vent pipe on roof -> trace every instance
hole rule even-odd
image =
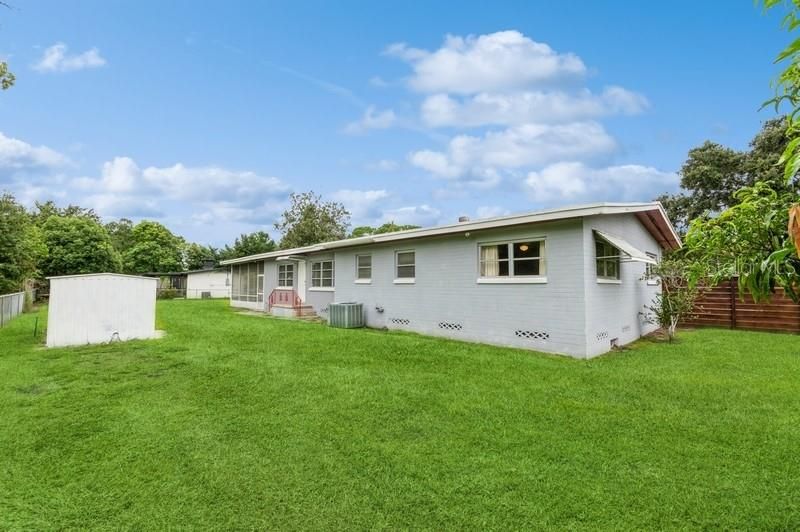
[[[467,216],[459,216],[458,221],[460,223],[470,222],[470,218]]]

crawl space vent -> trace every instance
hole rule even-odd
[[[459,331],[463,329],[462,325],[458,323],[443,322],[439,322],[438,325],[439,328],[445,330]]]
[[[389,320],[392,324],[399,325],[404,325],[406,326],[410,324],[410,320],[409,319],[399,318],[393,318]]]
[[[520,338],[528,339],[533,340],[549,340],[549,333],[543,331],[521,330],[516,330],[515,335]]]
[[[608,331],[603,331],[598,333],[597,333],[596,337],[598,341],[600,341],[608,338],[610,336],[609,335]]]

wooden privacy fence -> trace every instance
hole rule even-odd
[[[740,297],[736,277],[717,285],[703,290],[695,305],[695,315],[690,319],[684,320],[683,325],[692,326],[711,326],[757,330],[800,333],[800,306],[784,294],[782,289],[776,289],[769,302],[756,303],[749,294]]]
[[[21,292],[17,293],[0,295],[0,327],[2,327],[12,319],[23,312],[25,296],[25,292]]]

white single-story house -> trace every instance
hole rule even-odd
[[[231,275],[230,268],[226,267],[217,267],[219,268],[195,270],[186,272],[186,299],[201,298],[229,298],[231,294]]]
[[[231,294],[231,271],[229,267],[215,267],[213,261],[203,264],[203,268],[195,270],[170,272],[154,272],[144,274],[149,277],[158,278],[158,293],[169,292],[175,297],[184,297],[188,299],[215,298],[229,298]]]
[[[615,345],[624,345],[656,329],[642,319],[641,311],[660,289],[658,282],[647,277],[648,265],[656,263],[664,251],[679,248],[682,244],[660,203],[604,203],[556,209],[348,239],[254,255],[221,262],[231,267],[232,280],[231,305],[288,316],[315,314],[325,316],[330,302],[362,302],[368,327],[405,330],[483,343],[520,347],[587,358],[607,352]]]

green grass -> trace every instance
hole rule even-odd
[[[35,315],[22,316],[0,331],[0,529],[102,528],[107,529],[315,529],[368,528],[495,529],[546,528],[573,529],[800,529],[800,337],[724,330],[688,331],[675,346],[644,341],[628,351],[586,361],[398,333],[331,329],[322,325],[240,315],[218,301],[159,301],[159,323],[168,333],[164,339],[49,351],[32,335]]]

